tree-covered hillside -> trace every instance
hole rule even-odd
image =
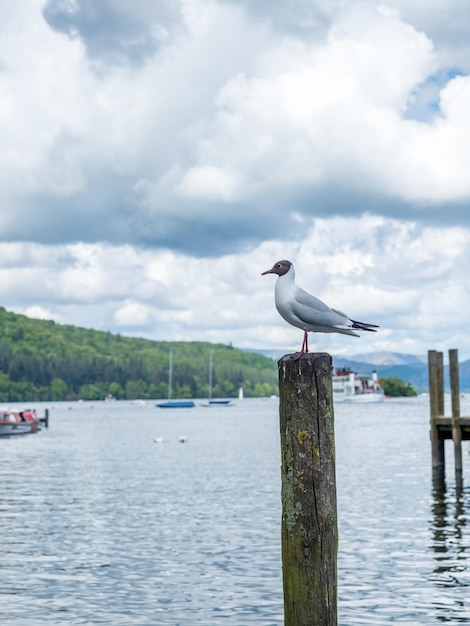
[[[239,350],[226,345],[197,342],[160,342],[128,337],[35,319],[9,312],[0,307],[0,402],[44,400],[102,399],[108,395],[121,399],[150,398],[166,398],[168,393],[169,350],[173,347],[173,373],[172,394],[173,398],[194,397],[207,397],[208,389],[210,353],[213,352],[213,397],[232,397],[237,396],[239,387],[243,386],[245,396],[267,396],[277,393],[277,368],[275,362],[263,356]]]

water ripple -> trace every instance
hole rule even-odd
[[[58,406],[51,413],[51,428],[36,435],[0,441],[0,522],[6,533],[0,548],[0,611],[4,623],[13,626],[111,624],[115,626],[143,625],[280,626],[283,622],[283,607],[280,550],[280,461],[277,402],[248,400],[228,409],[195,409],[166,415],[151,406],[136,407],[127,402],[91,407],[88,403]],[[467,588],[470,584],[468,521],[470,516],[470,491],[465,485],[456,485],[449,465],[447,486],[431,484],[427,404],[420,399],[384,403],[382,407],[340,407],[336,408],[337,470],[340,543],[338,565],[340,626],[400,624],[470,623],[470,611]],[[189,439],[184,445],[177,441],[183,432]],[[161,435],[167,443],[153,443]]]

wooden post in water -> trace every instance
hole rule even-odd
[[[460,392],[459,375],[458,352],[455,348],[449,351],[449,365],[451,392],[452,420],[452,437],[454,445],[454,455],[455,471],[457,479],[462,473],[462,448],[461,444],[462,438],[462,433],[460,423]]]
[[[443,478],[445,473],[445,457],[444,438],[440,436],[436,421],[436,418],[444,416],[444,388],[443,365],[443,353],[431,349],[428,353],[429,395],[430,393],[430,431],[432,451],[432,466],[434,478]]]
[[[39,417],[39,422],[45,426],[47,429],[49,426],[49,409],[46,408],[45,410],[44,417]]]
[[[335,466],[334,421],[332,390],[332,360],[330,355],[323,353],[307,353],[294,361],[288,354],[279,361],[282,500],[282,555],[285,626],[337,626],[337,547],[338,541]]]

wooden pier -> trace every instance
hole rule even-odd
[[[432,451],[432,466],[434,478],[443,478],[445,474],[445,447],[444,443],[446,439],[452,439],[454,444],[454,459],[456,478],[461,480],[463,468],[461,440],[470,440],[470,416],[460,416],[460,391],[458,353],[457,349],[450,349],[449,354],[449,366],[451,393],[451,417],[445,416],[444,390],[444,376],[443,353],[432,350],[428,352],[430,407],[430,431]]]

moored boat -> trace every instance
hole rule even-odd
[[[191,408],[196,406],[193,400],[172,400],[172,383],[173,361],[173,348],[170,348],[169,357],[169,363],[168,386],[168,400],[156,404],[156,407],[161,408]]]
[[[383,402],[385,397],[384,391],[378,379],[377,373],[375,371],[371,374],[359,374],[348,369],[339,369],[334,372],[332,379],[333,385],[333,401],[338,402],[372,403]]]
[[[222,407],[233,406],[233,404],[231,400],[227,399],[209,399],[208,401],[202,404],[202,406],[207,407]]]
[[[170,400],[159,403],[155,405],[160,408],[191,408],[195,406],[194,401],[190,400]]]
[[[35,410],[13,411],[9,409],[0,409],[0,436],[7,436],[25,434],[36,432],[39,430],[40,421]]]
[[[209,397],[207,402],[201,405],[207,407],[221,407],[232,406],[232,403],[230,399],[214,398],[212,397],[213,383],[213,353],[211,350],[210,354],[209,365],[209,383],[208,381]]]

